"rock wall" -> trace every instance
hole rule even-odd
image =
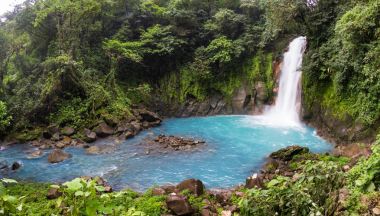
[[[258,81],[252,86],[244,84],[234,90],[231,98],[228,98],[219,93],[215,93],[208,97],[202,101],[190,97],[183,103],[175,103],[167,104],[159,99],[155,100],[154,104],[151,109],[152,109],[164,116],[169,117],[181,117],[200,116],[217,115],[240,114],[259,114],[263,112],[265,106],[270,100],[267,93],[267,89],[264,82]]]
[[[367,126],[361,123],[357,122],[350,115],[345,115],[344,118],[338,118],[332,114],[332,112],[328,109],[323,107],[316,102],[315,102],[311,108],[312,109],[307,109],[305,105],[303,106],[302,113],[302,117],[306,123],[317,129],[319,135],[333,143],[340,144],[346,144],[358,142],[366,143],[370,143],[374,142],[377,133],[378,133],[377,129],[380,125],[380,121],[374,126]]]
[[[265,67],[261,66],[255,66],[251,69],[255,72],[247,72],[255,75],[256,77],[247,78],[247,73],[243,73],[239,80],[244,80],[233,88],[230,95],[226,95],[219,91],[208,92],[207,96],[201,100],[193,96],[187,96],[183,102],[176,101],[176,100],[169,102],[163,100],[163,96],[159,94],[155,96],[151,105],[149,106],[151,110],[158,112],[160,115],[168,117],[182,117],[199,116],[216,115],[239,114],[251,114],[249,115],[260,114],[263,112],[266,105],[272,104],[277,93],[278,85],[278,80],[280,72],[282,59],[278,58],[273,61],[271,57],[269,62],[264,63]]]

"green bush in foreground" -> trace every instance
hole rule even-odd
[[[318,161],[320,162],[310,161],[306,161],[301,174],[297,174],[297,178],[291,179],[287,177],[280,176],[274,179],[267,184],[265,189],[252,189],[248,191],[246,197],[240,201],[241,211],[241,215],[329,215],[335,210],[335,206],[334,202],[337,195],[336,191],[340,189],[344,182],[344,175],[340,168],[336,163],[332,162]]]

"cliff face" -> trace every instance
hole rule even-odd
[[[232,69],[228,76],[216,80],[212,80],[208,83],[192,79],[191,75],[188,71],[183,70],[178,73],[173,73],[169,76],[162,79],[161,84],[153,101],[151,107],[162,115],[167,116],[183,117],[228,114],[259,114],[263,112],[265,105],[271,104],[276,94],[277,84],[276,80],[279,76],[281,58],[273,59],[273,53],[261,53],[256,56],[245,60],[242,64]]]
[[[370,126],[358,122],[348,114],[344,114],[344,116],[337,117],[331,109],[322,106],[319,101],[315,101],[312,107],[308,108],[304,104],[302,111],[302,116],[305,122],[316,128],[317,128],[319,135],[327,139],[331,142],[339,144],[347,144],[356,142],[371,143],[375,140],[378,130],[379,126],[379,122],[374,125]]]

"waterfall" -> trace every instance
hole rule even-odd
[[[274,106],[270,107],[264,114],[264,117],[272,123],[272,124],[280,126],[295,126],[300,125],[300,119],[299,119],[301,104],[301,88],[300,84],[301,74],[301,69],[303,56],[306,46],[306,37],[298,37],[292,41],[289,45],[288,50],[284,55],[279,82],[279,86],[278,95],[276,100]]]

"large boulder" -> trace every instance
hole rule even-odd
[[[181,216],[187,215],[191,215],[194,211],[191,205],[188,200],[184,196],[175,194],[172,194],[167,197],[166,202],[167,207],[173,214]]]
[[[49,163],[58,163],[63,161],[71,157],[71,154],[67,153],[62,150],[58,149],[53,150],[48,156],[48,159]]]
[[[269,157],[273,159],[275,159],[283,161],[288,161],[292,160],[294,156],[302,154],[305,154],[309,152],[309,149],[306,147],[294,146],[291,146],[284,148],[272,153]]]
[[[188,179],[183,181],[177,185],[177,189],[180,191],[187,190],[196,196],[199,196],[203,194],[204,192],[204,186],[202,182],[200,180],[196,179]]]
[[[114,129],[107,124],[103,122],[99,124],[94,130],[97,136],[102,137],[106,137],[114,134]]]
[[[151,122],[155,122],[159,121],[160,122],[162,121],[160,117],[156,113],[146,110],[139,110],[139,115],[140,115],[142,119],[142,123],[144,121]]]

